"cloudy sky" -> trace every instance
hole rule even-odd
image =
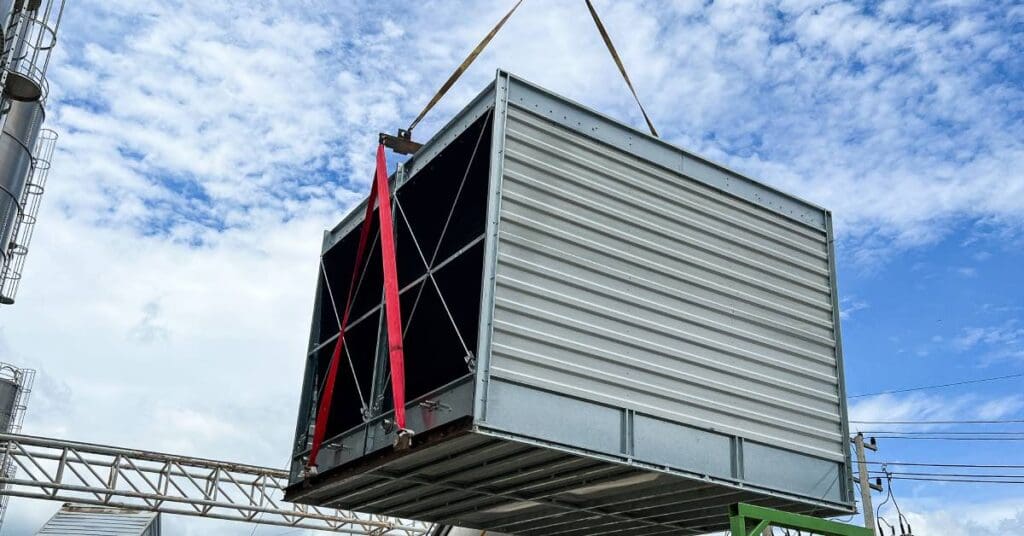
[[[463,56],[500,16],[511,2],[430,1],[418,2],[267,0],[256,2],[70,0],[51,72],[50,126],[62,135],[17,306],[0,309],[0,359],[39,370],[25,433],[279,466],[288,461],[322,230],[333,225],[367,191],[376,133],[406,125]],[[656,125],[666,139],[835,211],[848,387],[850,395],[1024,373],[1024,54],[1024,7],[1010,2],[954,0],[846,3],[797,0],[720,2],[714,1],[596,1]],[[491,46],[416,133],[424,139],[491,79],[498,66],[636,126],[643,123],[580,1],[528,0]],[[1024,534],[1024,486],[900,481],[894,483],[896,498],[919,534]],[[1024,381],[1020,378],[851,399],[857,420],[1008,420],[1024,418]],[[1024,464],[1021,443],[882,439],[875,461]],[[55,504],[14,500],[2,535],[27,534],[53,512]],[[252,528],[241,524],[168,518],[172,534],[249,534]],[[966,425],[936,425],[899,431],[972,432]],[[986,431],[1024,430],[1024,424],[987,425]],[[893,430],[880,425],[857,424],[866,431]],[[280,534],[282,530],[263,526],[256,535]]]

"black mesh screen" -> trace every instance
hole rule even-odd
[[[475,122],[426,166],[399,188],[395,195],[402,208],[395,207],[396,257],[403,315],[407,400],[413,400],[468,374],[467,351],[476,352],[482,274],[483,246],[490,154],[490,116],[484,116]],[[383,280],[376,214],[370,237],[371,246],[354,302],[345,341],[350,352],[343,354],[336,382],[327,438],[363,423],[361,393],[368,404],[372,394]],[[324,255],[328,286],[321,280],[319,330],[315,351],[317,392],[321,389],[338,331],[337,315],[342,315],[352,275],[360,229],[358,225]],[[387,383],[389,367],[384,365],[380,384],[385,388],[383,412],[392,409],[391,390]],[[433,266],[433,283],[427,275],[427,265]]]

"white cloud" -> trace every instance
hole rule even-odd
[[[852,315],[856,312],[870,307],[870,305],[865,301],[858,299],[854,296],[845,296],[840,299],[840,316],[842,320],[849,320]]]
[[[1024,178],[1017,171],[1024,162],[1024,127],[1012,118],[1024,112],[1021,88],[991,78],[997,62],[1014,62],[1000,36],[1002,11],[946,6],[938,16],[906,7],[872,13],[847,4],[793,3],[675,3],[676,16],[659,17],[636,2],[598,4],[642,95],[667,137],[833,209],[841,232],[864,262],[872,262],[893,248],[930,242],[946,234],[951,218],[995,216],[1017,220],[1024,207]],[[397,10],[360,4],[344,9],[276,10],[283,15],[266,20],[254,8],[187,2],[148,8],[137,39],[86,46],[82,62],[69,70],[67,86],[112,103],[94,113],[70,106],[62,117],[69,125],[97,135],[96,144],[125,139],[127,148],[145,154],[118,183],[146,194],[153,185],[136,183],[155,171],[172,170],[198,181],[217,204],[195,209],[212,217],[225,217],[233,202],[279,205],[270,193],[304,185],[314,197],[330,199],[321,182],[290,176],[289,169],[321,165],[337,173],[366,172],[374,129],[393,128],[412,117],[462,56],[498,17],[505,6],[451,2],[446,9],[416,5]],[[581,5],[545,4],[524,6],[420,130],[424,136],[479,89],[499,64],[589,105],[639,124],[639,116]],[[129,203],[123,209],[124,218],[140,217],[153,208]],[[388,18],[360,18],[372,10],[390,14]]]
[[[1019,415],[1019,411],[1024,407],[1024,396],[1020,395],[1016,395],[987,401],[981,404],[977,409],[977,415],[979,419],[988,420],[992,420],[1004,418],[1015,415]]]
[[[962,277],[967,278],[973,278],[977,276],[977,269],[973,267],[959,267],[955,269],[956,274]]]
[[[1020,535],[1024,534],[1024,497],[985,502],[971,501],[969,496],[964,496],[963,500],[952,501],[944,497],[901,497],[897,494],[901,509],[914,534],[930,535],[939,534],[946,536],[973,536]],[[882,511],[883,518],[889,523],[898,526],[898,515],[895,508],[890,503]],[[897,490],[911,487],[898,482]]]
[[[894,424],[883,424],[889,421],[936,421],[998,419],[1017,414],[1024,405],[1024,395],[990,396],[974,393],[952,396],[947,396],[919,393],[909,394],[884,394],[858,399],[850,405],[849,410],[852,431],[901,430],[927,431],[946,429],[956,426],[944,424],[918,424],[914,425]]]
[[[983,363],[989,363],[1000,360],[1024,358],[1024,327],[1017,318],[1011,318],[998,325],[964,328],[961,332],[953,341],[954,347],[960,352],[975,352],[979,354]]]
[[[160,306],[159,301],[152,301],[143,305],[142,310],[142,317],[139,321],[129,332],[129,336],[136,341],[146,343],[151,343],[168,340],[169,335],[169,331],[163,326],[160,317]]]

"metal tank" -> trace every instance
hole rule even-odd
[[[23,212],[23,201],[33,160],[32,149],[37,139],[45,115],[41,101],[20,101],[11,99],[5,103],[9,108],[0,131],[0,244],[9,245]],[[4,247],[1,254],[0,261],[6,261],[9,254],[9,247]]]
[[[825,517],[854,512],[831,215],[828,211],[602,115],[500,70],[497,79],[394,173],[395,238],[403,324],[407,426],[414,432],[410,447],[395,442],[378,238],[357,284],[323,447],[314,470],[307,469],[312,428],[352,275],[363,210],[359,208],[325,234],[287,500],[520,535],[695,534],[728,529],[728,505],[743,502]]]
[[[0,304],[10,304],[14,302],[38,209],[56,136],[50,132],[45,136],[40,136],[48,90],[46,76],[50,55],[56,43],[57,30],[63,13],[63,0],[5,0],[0,3],[0,14],[3,18],[2,35],[2,54],[0,58],[0,144]]]
[[[0,377],[0,428],[6,433],[13,420],[17,404],[20,386],[15,380],[7,378]]]
[[[6,363],[0,363],[0,430],[4,433],[15,434],[20,432],[27,407],[28,400],[34,381],[35,371],[31,369],[22,369]],[[15,461],[5,452],[0,452],[0,472],[4,478],[13,478],[16,473]],[[7,484],[1,484],[0,489],[0,528],[2,526],[10,496],[4,492]]]

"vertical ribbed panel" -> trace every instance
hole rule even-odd
[[[835,325],[826,232],[591,139],[511,104],[507,115],[490,365],[490,376],[839,461],[845,456],[837,371]]]
[[[136,511],[125,509],[65,505],[37,532],[37,536],[51,535],[56,536],[159,536],[159,514],[152,512]]]

